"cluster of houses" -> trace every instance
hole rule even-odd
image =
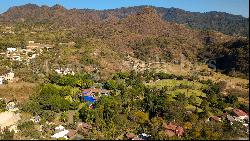
[[[16,32],[12,31],[12,27],[6,26],[8,27],[4,27],[6,28],[1,32],[4,34],[14,34]]]
[[[35,43],[34,41],[30,41],[28,42],[28,46],[26,46],[26,48],[31,50],[34,49],[39,49],[40,51],[41,53],[43,49],[48,49],[46,50],[53,48],[53,46],[48,44]]]
[[[133,133],[128,133],[125,135],[128,140],[148,140],[151,135],[145,134],[147,133],[142,133],[138,135],[137,135]]]
[[[234,109],[233,108],[232,113],[231,115],[226,113],[225,113],[219,117],[217,116],[212,116],[207,120],[210,121],[221,122],[223,120],[227,120],[229,121],[231,125],[236,121],[237,122],[241,122],[244,126],[248,128],[249,124],[248,126],[249,122],[249,117],[247,113],[239,109]]]
[[[82,89],[81,88],[82,92],[79,97],[81,101],[83,101],[87,103],[89,107],[90,108],[94,108],[94,104],[99,98],[99,97],[103,96],[107,96],[110,95],[110,90],[108,90],[101,87],[104,87],[100,84],[95,84],[97,85],[94,85],[90,88],[86,89]]]
[[[184,135],[184,131],[183,127],[179,126],[176,125],[171,122],[169,124],[165,124],[164,127],[165,130],[165,134],[170,137],[176,136],[180,137]]]
[[[64,68],[58,68],[54,70],[57,74],[62,75],[74,75],[75,73],[72,69],[68,68],[62,69]]]
[[[14,79],[14,73],[13,72],[9,72],[0,76],[0,85],[4,84],[5,81],[10,82],[12,82]]]
[[[10,60],[17,61],[22,61],[24,60],[28,62],[32,59],[34,59],[38,54],[39,56],[39,53],[42,53],[43,49],[45,49],[46,48],[47,50],[53,47],[52,45],[36,43],[33,41],[29,41],[27,47],[26,45],[26,49],[16,48],[11,48],[13,47],[7,48],[6,52],[1,52],[0,55],[4,56],[10,59]],[[36,53],[37,50],[38,53]]]
[[[62,138],[67,139],[71,139],[69,140],[75,139],[80,136],[80,139],[83,139],[83,137],[81,137],[81,136],[77,134],[77,132],[81,132],[81,133],[85,134],[89,133],[87,132],[92,129],[92,126],[86,123],[82,122],[78,122],[77,124],[77,128],[75,129],[67,129],[69,130],[65,129],[65,127],[61,125],[60,125],[56,127],[55,128],[55,134],[50,137],[56,139]]]

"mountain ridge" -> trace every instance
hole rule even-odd
[[[240,15],[235,15],[224,12],[211,11],[202,13],[198,12],[194,12],[186,11],[182,9],[172,7],[170,8],[159,7],[142,5],[142,6],[127,7],[127,8],[123,7],[121,8],[100,10],[90,9],[78,9],[74,8],[72,9],[68,9],[58,4],[50,7],[45,5],[39,6],[35,4],[27,4],[22,6],[15,6],[10,8],[5,12],[0,15],[0,21],[14,21],[19,19],[17,18],[22,18],[26,19],[33,18],[48,19],[53,17],[53,12],[60,12],[64,13],[68,18],[72,15],[78,15],[75,17],[82,17],[86,16],[91,20],[101,20],[105,19],[110,15],[114,16],[118,18],[123,18],[131,14],[135,14],[141,11],[146,7],[150,7],[156,9],[157,14],[164,20],[171,22],[175,22],[179,24],[183,24],[191,28],[205,29],[210,30],[214,30],[230,35],[238,35],[248,37],[249,35],[249,18],[246,18]]]

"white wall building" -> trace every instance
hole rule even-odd
[[[55,134],[50,137],[55,138],[62,138],[62,137],[66,139],[68,139],[67,136],[67,135],[69,131],[67,129],[66,131],[64,127],[60,125],[61,126],[56,127],[55,130]]]
[[[55,70],[57,73],[58,74],[62,74],[61,69],[55,69]]]
[[[14,52],[18,49],[14,48],[7,48],[7,51],[10,52]]]
[[[0,76],[0,85],[2,85],[4,80],[4,77],[2,76]]]
[[[29,44],[33,44],[35,42],[33,41],[28,41]]]

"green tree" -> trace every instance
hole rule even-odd
[[[6,105],[5,101],[4,100],[0,100],[0,112],[1,112],[5,111]]]
[[[238,102],[238,97],[234,95],[229,95],[225,98],[225,102],[228,103],[233,104],[237,102]]]
[[[203,99],[200,105],[200,108],[203,110],[209,111],[209,102],[205,99]]]
[[[62,122],[67,122],[68,118],[67,114],[68,113],[65,112],[61,113],[60,120]]]
[[[117,89],[118,85],[115,80],[110,80],[106,81],[106,83],[104,85],[105,88],[110,90],[114,90]]]
[[[185,117],[184,118],[186,122],[190,122],[193,123],[197,122],[199,117],[195,114],[193,113],[191,113],[187,114],[189,113],[185,114]]]

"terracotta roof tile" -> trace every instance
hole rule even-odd
[[[248,114],[243,111],[239,109],[234,109],[233,111],[238,117],[241,116],[246,116]]]
[[[182,127],[178,126],[176,129],[176,134],[179,136],[183,136],[184,132],[184,129]]]
[[[175,125],[170,122],[169,124],[164,126],[166,130],[167,129],[170,130],[175,130],[177,126]]]
[[[127,133],[126,136],[128,139],[131,139],[135,137],[136,135],[133,133]]]

